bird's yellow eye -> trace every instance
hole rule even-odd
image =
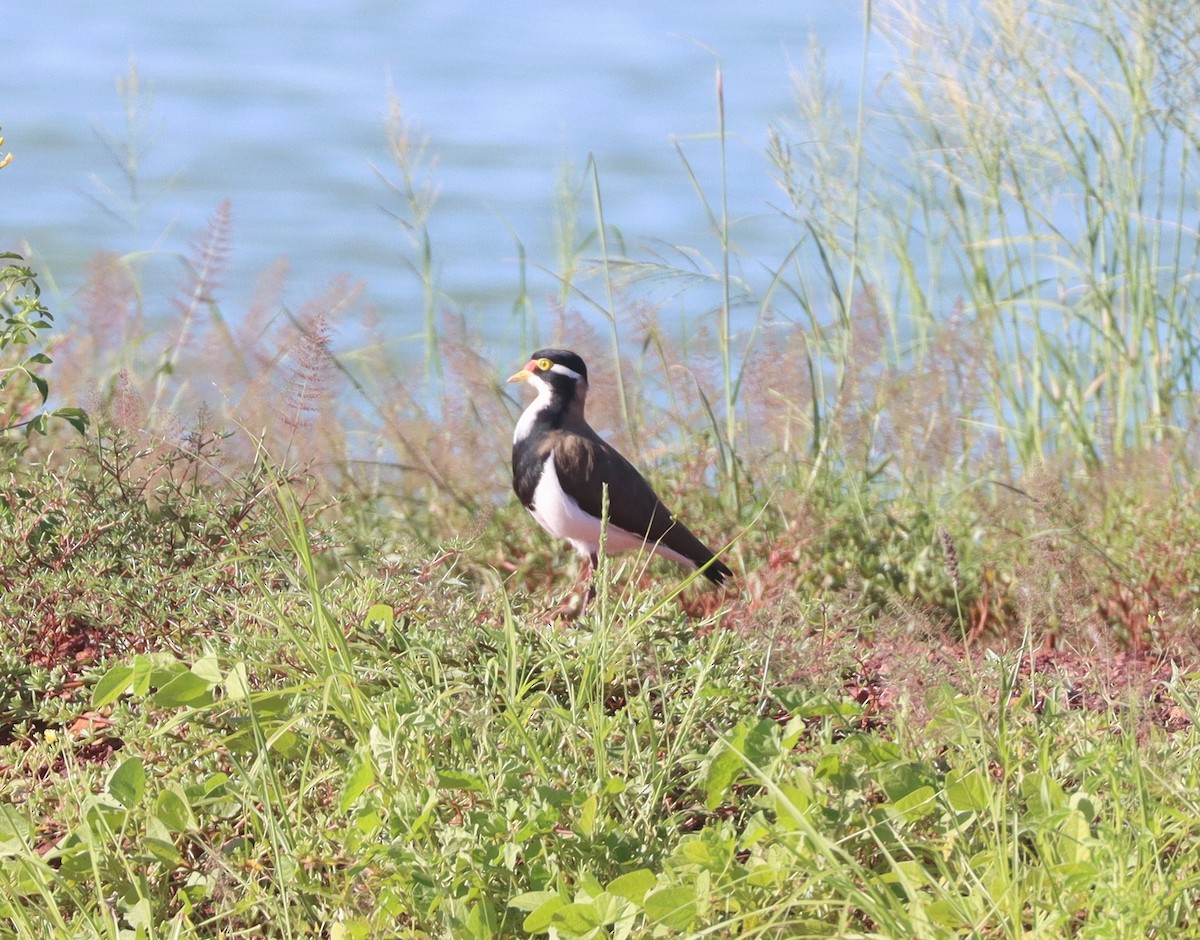
[[[552,362],[547,358],[542,358],[536,361],[537,368],[541,371],[549,371],[552,367]]]

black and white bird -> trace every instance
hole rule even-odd
[[[733,572],[665,507],[652,488],[632,464],[588,425],[584,412],[588,388],[587,367],[579,355],[563,349],[541,349],[508,381],[532,384],[538,395],[518,419],[513,438],[513,487],[520,500],[547,533],[570,542],[594,571],[601,540],[604,487],[608,489],[608,523],[605,535],[605,554],[644,549],[698,569],[713,583],[722,584]]]

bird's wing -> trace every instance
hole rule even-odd
[[[681,528],[641,474],[614,448],[587,428],[588,434],[580,430],[555,435],[553,450],[560,483],[567,494],[574,499],[585,512],[599,519],[603,510],[603,483],[609,486],[609,523],[655,543],[664,538],[673,527]]]
[[[551,434],[543,444],[543,453],[553,453],[559,481],[565,493],[576,501],[582,510],[597,518],[603,515],[603,483],[609,483],[609,523],[644,539],[651,544],[659,543],[691,561],[698,567],[706,565],[705,576],[718,585],[733,574],[720,560],[714,560],[714,553],[665,507],[649,484],[625,457],[585,424],[569,431],[560,430]],[[614,491],[614,480],[620,480],[620,492]]]

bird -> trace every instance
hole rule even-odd
[[[605,554],[644,549],[700,570],[708,580],[720,586],[734,573],[680,521],[668,510],[642,475],[618,450],[599,436],[585,420],[589,373],[582,357],[566,349],[547,348],[536,351],[522,369],[508,378],[508,383],[526,382],[536,390],[536,398],[522,413],[514,429],[512,454],[513,488],[519,500],[548,534],[568,541],[583,558],[583,575],[590,584],[582,606],[595,594],[590,578],[598,563],[605,487],[608,495],[608,522],[604,537]]]

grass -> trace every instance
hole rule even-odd
[[[231,249],[227,205],[193,239],[171,321],[149,324],[140,268],[154,259],[98,254],[81,297],[88,316],[71,330],[53,329],[31,269],[7,257],[0,338],[0,621],[9,639],[0,655],[0,935],[18,937],[1172,937],[1199,936],[1197,493],[1190,298],[1196,236],[1183,225],[1195,187],[1195,127],[1164,77],[1200,74],[1177,4],[1057,4],[1042,0],[1022,12],[985,2],[969,36],[956,33],[950,8],[870,5],[863,57],[885,39],[901,53],[888,106],[836,122],[817,67],[797,86],[798,126],[774,128],[769,149],[797,235],[762,278],[737,251],[739,222],[678,153],[710,217],[719,258],[691,267],[638,257],[606,216],[599,168],[563,182],[558,315],[534,323],[524,294],[513,301],[515,331],[585,351],[594,381],[588,415],[651,474],[658,489],[736,570],[736,589],[717,594],[662,561],[626,557],[601,565],[597,603],[572,624],[548,616],[575,563],[508,498],[508,431],[520,407],[501,382],[530,350],[483,351],[467,314],[449,311],[427,222],[436,209],[435,163],[394,104],[390,122],[400,220],[425,302],[420,340],[426,380],[415,390],[344,279],[293,311],[280,304],[286,270],[267,271],[246,309],[227,309],[217,286]],[[666,324],[647,297],[665,283],[717,300],[696,323]],[[220,404],[200,407],[200,378],[226,390]],[[369,341],[346,351],[335,340],[347,323]]]

